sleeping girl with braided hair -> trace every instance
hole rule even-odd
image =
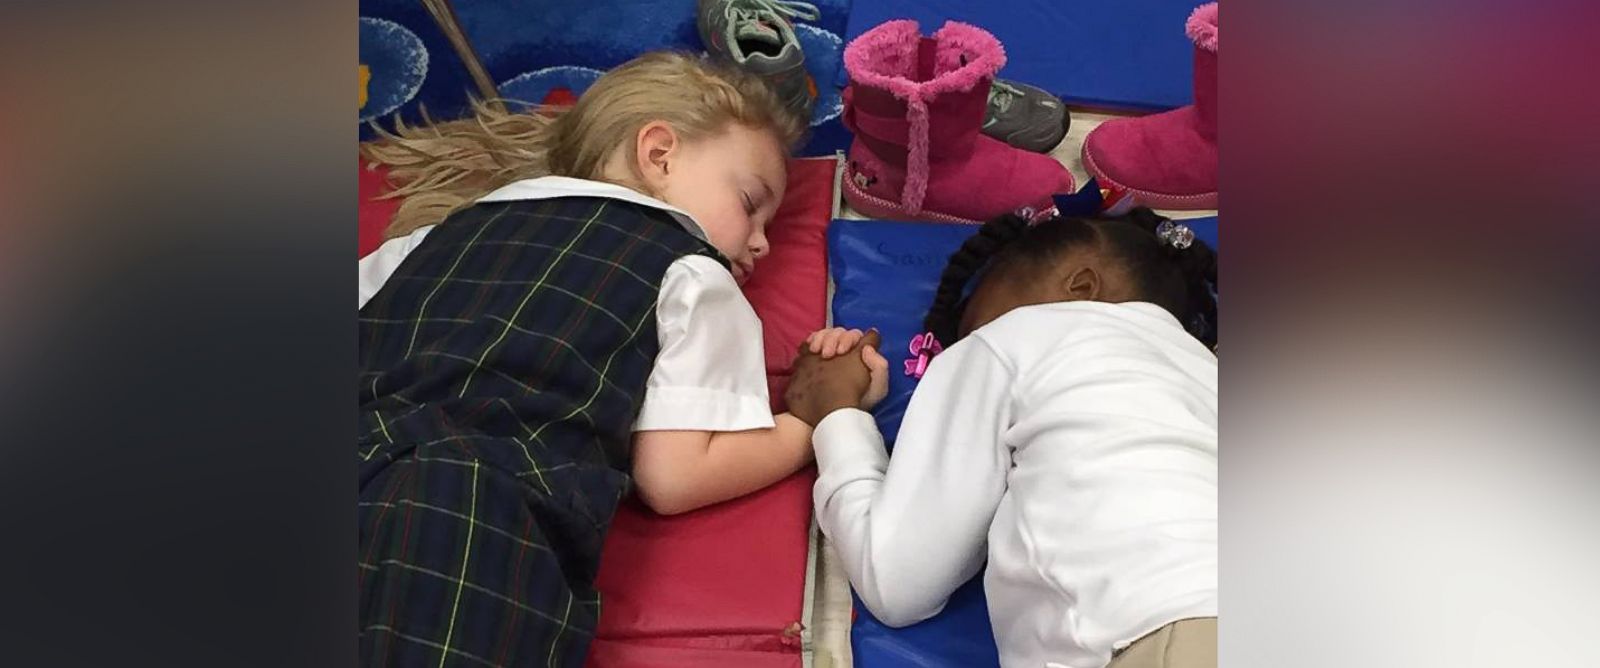
[[[925,324],[943,349],[929,364],[907,408],[891,460],[871,416],[858,407],[881,395],[887,366],[874,349],[875,335],[835,329],[813,334],[789,390],[791,411],[816,426],[813,437],[820,474],[813,494],[819,524],[832,543],[861,599],[878,619],[892,626],[910,625],[939,613],[954,590],[988,564],[984,585],[1001,663],[1008,667],[1131,668],[1149,666],[1215,666],[1217,598],[1217,366],[1214,351],[1216,255],[1186,227],[1143,208],[1118,217],[1053,217],[1033,225],[1014,215],[990,221],[951,257]]]

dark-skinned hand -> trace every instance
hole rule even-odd
[[[869,331],[846,353],[828,359],[813,350],[811,339],[802,343],[785,397],[790,413],[813,427],[834,410],[861,406],[873,387],[873,373],[866,360],[883,360],[876,350],[881,344],[881,338],[877,331]]]

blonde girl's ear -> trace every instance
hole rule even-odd
[[[662,183],[671,172],[674,160],[678,157],[682,141],[675,129],[669,124],[663,121],[648,122],[638,130],[635,141],[635,162],[633,166],[646,186],[653,191],[659,190]]]

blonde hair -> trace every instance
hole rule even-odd
[[[716,65],[695,56],[671,52],[655,52],[638,57],[599,77],[568,112],[556,112],[538,107],[517,113],[474,100],[470,118],[411,126],[396,119],[394,133],[377,128],[381,138],[360,147],[371,166],[386,165],[394,190],[385,197],[404,198],[384,236],[391,239],[440,221],[492,191],[517,180],[550,175],[602,180],[606,161],[620,147],[634,164],[637,131],[650,122],[665,121],[687,142],[719,134],[733,122],[773,132],[785,148],[794,146],[805,126],[763,82],[746,73]]]

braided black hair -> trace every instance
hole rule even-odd
[[[1187,248],[1179,249],[1158,239],[1155,229],[1167,219],[1141,206],[1120,217],[1095,218],[1057,217],[1030,227],[1027,220],[1014,215],[1001,216],[986,223],[952,255],[942,275],[936,295],[923,324],[945,346],[955,343],[966,302],[966,286],[986,267],[1005,267],[1006,272],[1046,270],[1067,248],[1090,243],[1110,252],[1126,269],[1141,300],[1157,304],[1172,313],[1190,333],[1208,346],[1216,345],[1216,253],[1202,241],[1196,240]]]
[[[1115,237],[1130,227],[1138,229],[1137,238],[1111,244],[1119,253],[1147,301],[1160,305],[1174,315],[1189,332],[1210,348],[1217,344],[1216,322],[1217,256],[1214,249],[1197,238],[1187,248],[1178,248],[1157,238],[1157,228],[1168,219],[1146,208],[1137,208],[1122,217],[1130,226],[1111,224],[1102,226],[1101,230]]]
[[[966,304],[964,296],[965,288],[976,273],[986,265],[994,254],[1028,232],[1028,220],[1013,214],[1008,214],[989,221],[982,225],[977,234],[967,239],[957,251],[952,254],[943,272],[932,304],[924,320],[925,329],[933,334],[943,345],[951,345],[957,338],[958,327]]]

